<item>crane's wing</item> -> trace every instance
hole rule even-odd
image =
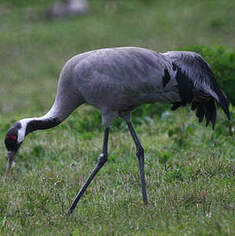
[[[196,115],[198,116],[200,122],[203,120],[204,116],[207,118],[207,124],[211,121],[214,128],[216,117],[216,110],[215,101],[220,105],[230,121],[230,115],[228,107],[229,103],[224,92],[220,88],[212,71],[209,65],[203,59],[199,54],[193,52],[175,51],[167,52],[162,54],[168,57],[172,62],[173,66],[173,70],[177,70],[176,75],[176,79],[178,83],[180,96],[181,96],[183,104],[190,103],[192,102],[192,110],[197,109]],[[178,108],[177,104],[174,108]]]

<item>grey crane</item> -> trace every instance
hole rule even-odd
[[[159,102],[168,102],[173,104],[173,110],[190,103],[192,110],[196,110],[196,115],[201,123],[205,117],[207,126],[211,121],[213,129],[216,122],[216,106],[220,105],[230,121],[230,115],[228,107],[229,103],[223,91],[219,88],[214,75],[210,67],[202,58],[199,54],[193,52],[175,51],[160,53],[147,49],[134,47],[119,47],[94,50],[77,55],[68,60],[61,72],[58,84],[57,94],[53,105],[47,114],[41,117],[31,118],[26,118],[16,122],[8,131],[5,138],[5,144],[8,151],[8,156],[7,173],[9,172],[13,159],[24,139],[26,135],[36,130],[48,129],[58,125],[63,121],[79,106],[84,103],[90,104],[99,109],[102,113],[102,121],[105,128],[104,135],[102,152],[94,169],[81,189],[69,209],[68,214],[72,213],[82,195],[94,177],[108,159],[108,153],[107,148],[108,144],[109,128],[114,118],[119,116],[125,120],[136,147],[136,156],[138,156],[140,176],[142,188],[143,201],[147,205],[147,199],[144,169],[144,150],[136,134],[131,122],[131,111],[141,104]]]

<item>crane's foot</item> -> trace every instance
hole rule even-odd
[[[142,190],[143,201],[146,206],[148,205],[148,203],[146,189],[145,177],[144,170],[144,150],[142,146],[138,146],[137,149],[136,156],[138,157],[139,165],[140,176],[141,180]]]
[[[73,210],[74,209],[69,209],[67,213],[67,217],[68,217],[72,214]]]
[[[109,128],[106,128],[105,130],[103,146],[103,151],[100,156],[99,155],[98,161],[95,167],[92,172],[89,176],[85,183],[80,190],[73,202],[70,208],[67,213],[67,216],[71,215],[81,197],[99,170],[101,169],[108,159],[107,148],[108,142]]]
[[[71,215],[76,206],[78,202],[82,196],[86,189],[89,185],[97,173],[103,166],[108,159],[107,158],[107,153],[105,154],[103,153],[99,156],[98,161],[96,167],[95,167],[85,183],[80,190],[73,202],[67,214],[68,216]]]
[[[128,122],[127,123],[128,127],[135,144],[136,148],[136,156],[138,157],[139,165],[140,176],[141,180],[142,190],[143,201],[145,205],[148,205],[148,203],[146,189],[145,177],[144,168],[144,150],[140,142],[132,125],[130,121]]]

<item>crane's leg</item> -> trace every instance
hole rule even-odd
[[[107,160],[107,148],[108,144],[109,128],[106,128],[105,131],[104,135],[103,148],[102,152],[98,159],[97,165],[96,166],[88,178],[85,183],[80,190],[73,202],[67,214],[70,215],[73,211],[77,204],[79,200],[85,191],[88,186],[91,182],[97,173],[103,166]]]
[[[144,172],[144,150],[139,140],[133,127],[131,122],[129,121],[127,121],[127,124],[132,137],[135,143],[136,147],[136,156],[138,157],[139,163],[139,168],[141,180],[142,188],[142,192],[143,200],[146,206],[148,203],[146,191],[145,175]]]

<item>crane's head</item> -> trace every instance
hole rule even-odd
[[[17,121],[16,123],[12,125],[12,126],[8,131],[5,137],[5,144],[8,151],[8,161],[6,173],[8,173],[10,169],[15,156],[20,147],[20,146],[23,141],[25,136],[25,132],[26,128],[25,127],[22,123],[21,121]]]

